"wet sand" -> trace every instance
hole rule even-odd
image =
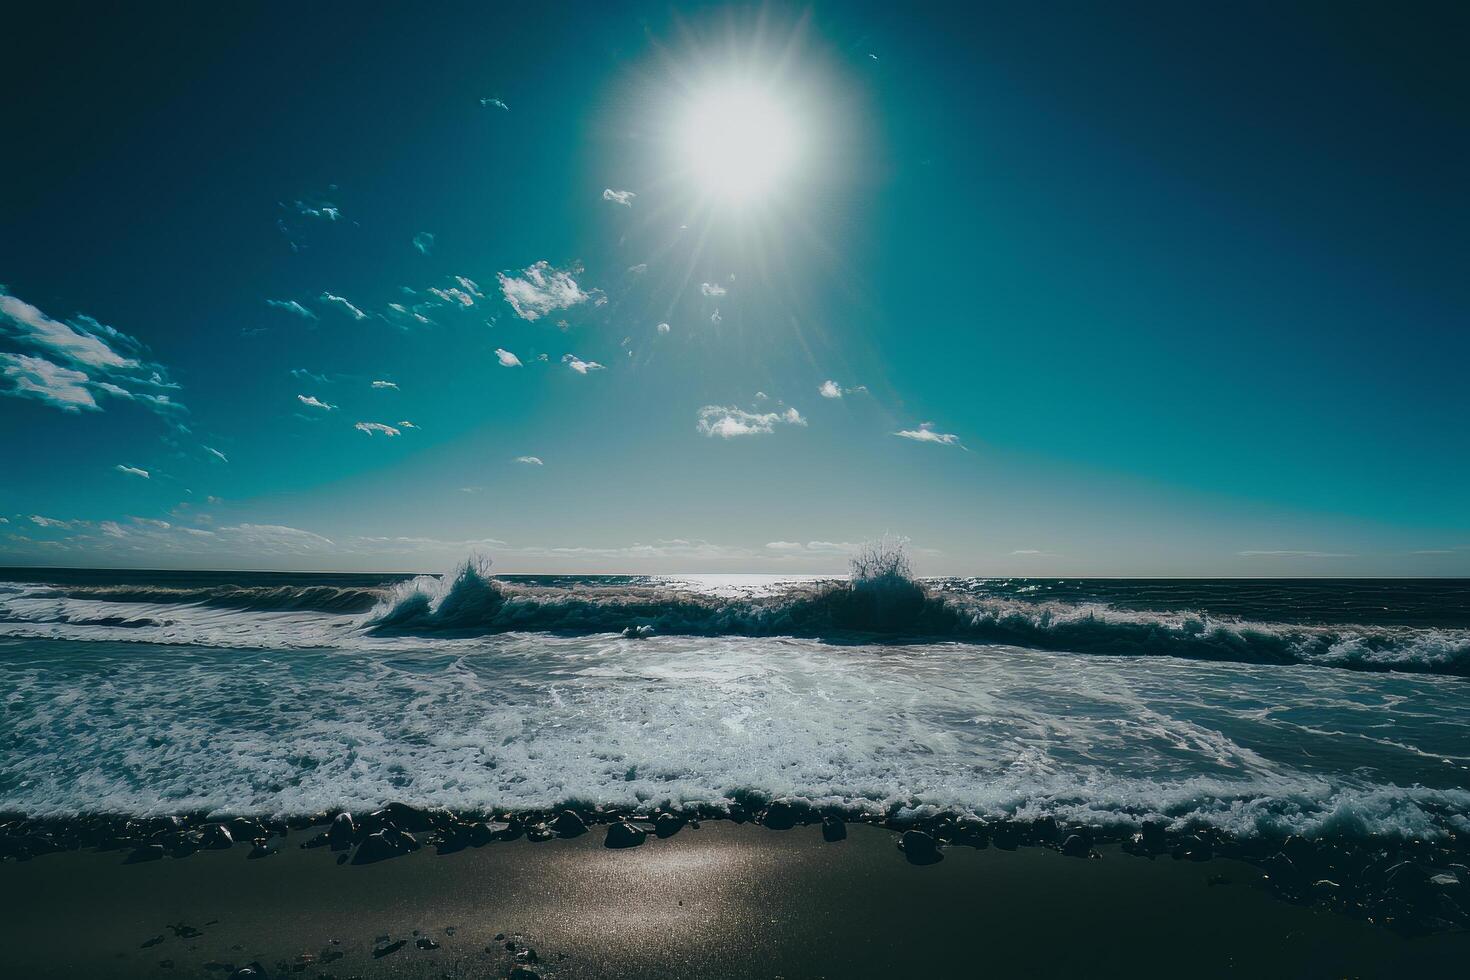
[[[537,962],[523,965],[545,978],[624,977],[901,977],[918,975],[1366,977],[1458,973],[1470,955],[1470,933],[1407,938],[1338,913],[1287,905],[1259,887],[1260,871],[1234,860],[1180,861],[1135,857],[1107,845],[1097,861],[1065,857],[1051,850],[948,847],[937,865],[912,866],[895,847],[895,832],[852,824],[846,841],[825,844],[816,825],[781,831],[716,821],[626,851],[605,849],[603,827],[571,840],[497,842],[440,856],[429,849],[372,865],[341,864],[327,848],[302,850],[303,833],[291,833],[274,856],[249,861],[243,847],[129,866],[118,852],[68,852],[0,864],[0,972],[15,977],[229,977],[230,969],[258,960],[273,976],[336,977],[506,977],[517,963],[506,941],[535,949]],[[404,946],[377,958],[372,953],[402,939]],[[420,949],[420,935],[438,948]]]

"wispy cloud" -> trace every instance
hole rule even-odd
[[[322,302],[336,306],[353,319],[359,321],[366,319],[368,315],[344,297],[327,292],[323,292],[318,299]]]
[[[575,270],[563,270],[554,268],[543,259],[517,275],[497,274],[503,296],[518,316],[529,321],[534,321],[556,310],[569,308],[584,302],[589,298],[589,294],[583,291],[571,275]]]
[[[502,348],[497,348],[495,353],[501,366],[506,367],[518,367],[522,366],[522,362],[514,353]]]
[[[429,232],[419,232],[413,236],[412,243],[414,248],[422,254],[428,255],[433,249],[435,242],[435,235]]]
[[[308,407],[329,411],[334,410],[337,406],[325,402],[313,396],[297,394],[297,398],[300,403]]]
[[[608,201],[626,207],[631,207],[633,198],[637,196],[635,193],[627,190],[616,190],[609,188],[604,190],[602,197],[604,201]]]
[[[717,325],[721,323],[723,319],[720,312],[717,308],[711,315],[710,320],[711,323]]]
[[[0,353],[0,361],[5,365],[0,373],[12,383],[6,393],[14,396],[37,398],[65,411],[98,410],[99,406],[87,386],[90,377],[83,371],[63,367],[43,358],[19,354]],[[131,397],[124,389],[118,388],[116,393]]]
[[[567,354],[562,357],[562,362],[566,364],[575,372],[584,375],[597,370],[603,370],[606,366],[594,361],[585,361],[573,354]]]
[[[1278,549],[1276,550],[1245,550],[1237,553],[1240,557],[1253,558],[1310,559],[1345,559],[1356,558],[1356,554],[1325,552],[1308,550]]]
[[[702,295],[706,297],[721,297],[727,295],[727,289],[718,283],[704,282],[700,286]]]
[[[629,267],[627,271],[631,274],[637,275],[641,275],[647,272],[648,268],[648,263],[639,263]]]
[[[373,380],[370,385],[374,389],[384,389],[399,390],[399,385],[391,381],[379,380]]]
[[[662,322],[657,325],[657,332],[662,335],[670,333],[671,327],[669,323],[665,322]]]
[[[228,463],[228,457],[222,452],[210,446],[201,446],[205,451],[223,462]]]
[[[381,432],[388,437],[395,437],[401,434],[398,428],[381,423],[373,422],[357,422],[354,426],[355,429],[363,432],[371,436],[375,433]]]
[[[728,407],[711,405],[700,408],[697,418],[697,431],[706,436],[727,439],[738,437],[773,433],[778,424],[790,424],[803,426],[807,423],[794,408],[788,408],[783,412],[755,413],[733,406]]]
[[[113,467],[117,472],[128,475],[136,476],[145,479],[151,479],[149,471],[138,467],[122,464],[118,464]]]
[[[0,377],[10,382],[0,392],[16,397],[34,398],[66,411],[97,410],[99,393],[145,405],[162,413],[174,414],[173,426],[180,428],[176,413],[187,411],[183,405],[162,392],[179,387],[168,379],[165,367],[146,358],[146,349],[136,339],[81,313],[62,323],[0,288],[0,340],[34,351],[0,351]]]
[[[923,422],[917,429],[897,431],[893,435],[915,441],[943,445],[955,445],[963,447],[958,436],[954,434],[937,432],[933,428],[933,424],[929,422]]]
[[[528,455],[515,457],[515,461],[518,463],[537,466],[544,466],[543,460],[540,457]]]
[[[493,107],[508,112],[510,111],[508,105],[498,98],[483,98],[479,100],[482,107]]]
[[[288,312],[305,319],[315,320],[319,319],[316,313],[295,300],[285,300],[267,299],[266,304],[271,307]]]
[[[120,355],[99,337],[72,324],[59,322],[47,316],[37,308],[9,294],[0,292],[0,311],[13,329],[25,340],[54,352],[78,364],[93,368],[126,369],[139,367],[138,361]]]

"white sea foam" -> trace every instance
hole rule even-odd
[[[400,799],[460,807],[543,807],[574,799],[633,804],[718,802],[746,790],[886,813],[957,809],[984,815],[1041,815],[1116,824],[1154,817],[1216,825],[1236,833],[1337,831],[1431,836],[1464,823],[1470,804],[1464,755],[1470,742],[1459,679],[1099,656],[1070,658],[1006,647],[959,644],[844,646],[790,638],[660,637],[645,641],[510,633],[487,637],[375,640],[371,648],[187,649],[146,644],[0,642],[6,752],[0,760],[0,806],[36,813],[213,811],[287,813]]]

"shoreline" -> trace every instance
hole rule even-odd
[[[1096,859],[1075,859],[1049,847],[947,846],[932,864],[905,860],[896,830],[868,824],[845,825],[846,837],[830,843],[816,823],[779,830],[721,820],[689,824],[625,850],[604,846],[605,827],[567,838],[497,840],[438,856],[432,844],[394,859],[358,864],[328,847],[300,847],[315,831],[291,831],[264,859],[247,859],[248,846],[129,864],[119,851],[80,850],[0,865],[0,949],[15,976],[226,977],[254,962],[270,977],[492,977],[542,978],[707,976],[774,977],[954,975],[961,971],[1036,975],[1221,976],[1247,972],[1287,976],[1389,976],[1457,969],[1470,953],[1470,934],[1460,931],[1408,937],[1341,913],[1281,902],[1269,893],[1257,868],[1229,856],[1187,861],[1129,856],[1118,843],[1100,844]]]
[[[536,844],[557,840],[594,839],[608,848],[633,847],[704,827],[752,825],[779,832],[814,827],[832,841],[846,839],[849,829],[886,833],[914,846],[903,848],[910,864],[932,864],[957,851],[1052,851],[1073,859],[1096,858],[1103,849],[1149,861],[1198,864],[1224,858],[1247,866],[1264,891],[1286,904],[1334,912],[1401,934],[1467,933],[1470,922],[1470,839],[1450,833],[1435,841],[1370,836],[1321,838],[1252,836],[1243,840],[1206,827],[1170,827],[1161,820],[1142,820],[1136,827],[1064,825],[1049,817],[992,821],[946,812],[920,818],[812,806],[800,800],[770,800],[752,795],[724,805],[653,806],[637,809],[602,805],[526,811],[496,809],[461,811],[396,802],[366,814],[334,810],[284,818],[195,814],[148,817],[102,814],[43,818],[0,812],[0,871],[10,864],[50,863],[62,854],[80,852],[129,865],[155,864],[231,852],[262,860],[289,851],[322,851],[354,866],[383,863],[424,850],[446,855],[524,840]]]

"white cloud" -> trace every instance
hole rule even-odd
[[[382,423],[372,422],[356,422],[354,428],[371,436],[376,432],[381,432],[386,436],[391,438],[401,434],[399,429]]]
[[[322,302],[336,305],[355,320],[360,321],[367,318],[367,314],[345,298],[324,291],[319,298]]]
[[[926,422],[920,424],[919,428],[914,430],[903,430],[893,434],[897,436],[915,441],[944,445],[960,445],[959,437],[954,434],[940,433],[933,430],[932,423]]]
[[[298,394],[296,399],[304,405],[310,407],[328,411],[334,410],[336,406],[327,403],[313,396],[303,395]]]
[[[1288,550],[1249,550],[1238,552],[1238,556],[1250,558],[1315,559],[1346,559],[1358,557],[1354,554],[1342,553],[1334,553],[1305,550]]]
[[[754,413],[735,407],[711,406],[703,406],[698,412],[697,431],[706,436],[727,439],[744,436],[772,433],[776,425],[783,423],[804,426],[806,422],[795,409],[789,408],[783,412]]]
[[[14,296],[0,291],[0,311],[23,340],[48,349],[76,363],[94,368],[113,369],[130,369],[140,366],[138,361],[119,354],[100,338],[76,325],[53,320],[38,309]],[[85,317],[82,323],[97,328],[103,327],[95,321]]]
[[[474,297],[466,291],[455,287],[444,289],[436,287],[430,287],[429,292],[445,302],[467,308],[474,306]]]
[[[70,522],[51,518],[44,516],[34,514],[30,516],[31,523],[44,528],[69,528],[75,526],[74,522]]]
[[[409,421],[399,421],[398,426],[405,429],[418,429],[419,427],[415,424]]]
[[[411,309],[400,303],[389,303],[388,308],[390,312],[387,318],[392,322],[401,327],[417,325],[431,325],[434,321],[423,313],[417,305]]]
[[[305,307],[299,302],[292,300],[287,301],[271,299],[267,299],[266,302],[268,306],[285,311],[306,319],[315,320],[319,319],[315,312]]]
[[[662,322],[657,325],[657,330],[659,334],[668,334],[671,330],[670,324],[666,322]]]
[[[778,541],[768,542],[765,546],[768,549],[779,551],[799,551],[804,547],[800,542]]]
[[[119,473],[136,476],[146,479],[151,479],[150,474],[147,470],[132,466],[122,464],[118,464],[113,467]]]
[[[176,389],[163,366],[145,359],[146,349],[135,339],[82,313],[62,323],[0,288],[0,339],[39,350],[39,354],[0,351],[0,376],[9,381],[0,394],[39,399],[65,411],[100,410],[96,392],[142,403],[165,414],[186,411],[183,405],[166,396],[138,389]],[[170,423],[178,430],[184,429],[175,417]]]
[[[625,207],[631,207],[633,198],[637,196],[635,193],[627,190],[616,190],[609,188],[604,190],[602,197],[604,201],[609,201]]]
[[[523,364],[515,354],[502,348],[497,348],[495,352],[501,367],[519,367]]]
[[[419,232],[413,236],[412,243],[414,248],[422,254],[428,255],[434,246],[435,238],[434,234],[427,232]]]
[[[572,270],[561,270],[553,267],[544,259],[525,269],[518,277],[499,272],[498,279],[503,296],[518,316],[529,321],[534,321],[556,310],[569,308],[586,301],[590,296],[581,289],[572,276]]]
[[[711,315],[710,319],[711,323],[717,325],[722,322],[722,317],[720,312],[717,308]]]
[[[592,371],[600,370],[604,370],[604,365],[594,361],[585,361],[572,354],[567,354],[562,357],[562,362],[566,364],[575,372],[585,375]]]
[[[389,381],[381,380],[373,380],[370,385],[374,389],[384,389],[399,390],[398,384]]]
[[[479,101],[482,107],[493,107],[508,112],[510,108],[503,101],[497,98],[483,98]]]
[[[717,283],[703,282],[701,285],[701,293],[706,297],[720,297],[727,295],[727,289],[723,286]]]
[[[524,464],[538,466],[543,466],[544,464],[541,458],[534,456],[525,455],[516,457],[515,461]]]
[[[99,406],[86,386],[90,378],[85,372],[61,366],[43,358],[19,354],[0,353],[0,361],[6,365],[0,372],[13,385],[6,393],[21,397],[32,397],[48,402],[65,411],[76,412],[83,409],[98,410]],[[114,393],[121,392],[128,398],[132,395],[119,387]]]
[[[223,462],[228,463],[228,457],[222,452],[214,448],[207,446],[201,446],[205,451],[216,457]]]
[[[648,269],[647,263],[638,263],[628,268],[628,272],[632,274],[639,275],[646,273]]]

